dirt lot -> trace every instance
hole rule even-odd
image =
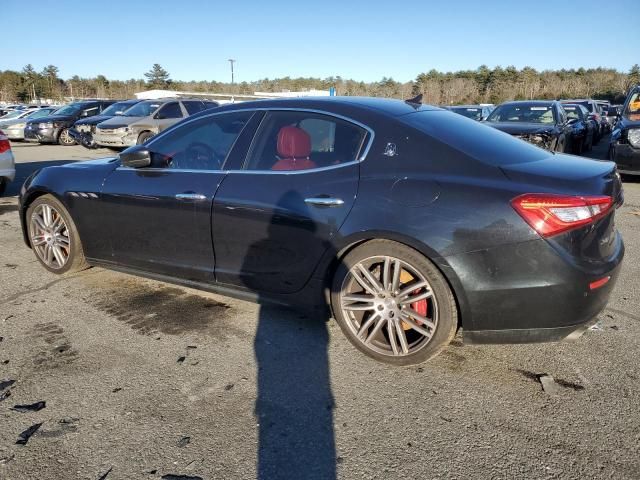
[[[0,479],[105,479],[152,479],[171,474],[214,479],[258,478],[378,479],[409,478],[563,478],[640,479],[640,287],[640,183],[626,181],[626,204],[617,214],[618,225],[626,240],[627,254],[621,276],[598,329],[589,331],[575,343],[516,346],[463,346],[459,339],[435,360],[422,366],[400,369],[379,364],[357,353],[340,333],[336,323],[311,320],[296,312],[252,304],[145,280],[97,268],[61,278],[46,272],[22,242],[15,197],[0,198],[0,380],[16,380],[0,392]],[[108,151],[88,151],[83,148],[16,144],[19,178],[49,162],[109,155]],[[537,376],[541,374],[553,375],[559,388],[554,395],[543,390]],[[44,401],[47,407],[33,413],[11,410],[11,406]],[[38,423],[43,423],[26,445],[15,444],[21,432]],[[18,179],[7,194],[16,195]]]

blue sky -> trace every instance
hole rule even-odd
[[[385,76],[406,82],[433,68],[443,71],[475,68],[482,64],[522,67],[528,65],[540,70],[602,66],[627,71],[635,63],[639,63],[640,28],[636,21],[624,26],[637,12],[639,0],[597,1],[472,1],[468,0],[430,1],[336,1],[314,2],[278,0],[254,2],[243,1],[153,0],[71,0],[22,2],[11,0],[3,2],[1,34],[5,39],[0,57],[0,69],[20,69],[29,62],[38,70],[48,64],[58,65],[62,77],[103,75],[115,79],[141,78],[153,63],[159,63],[177,80],[230,80],[229,58],[236,58],[236,81],[249,81],[264,78],[308,76],[318,77],[339,76],[372,82]],[[598,33],[592,26],[600,21],[604,34]]]

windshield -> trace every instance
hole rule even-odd
[[[553,113],[552,105],[526,104],[507,104],[498,106],[489,116],[487,119],[488,122],[520,122],[546,124],[555,124]]]
[[[640,91],[635,91],[637,92],[632,93],[628,103],[625,109],[625,114],[640,114]]]
[[[54,109],[47,108],[43,108],[34,111],[27,116],[30,119],[38,118],[50,115],[56,110]]]
[[[55,115],[74,115],[80,109],[80,105],[76,104],[71,104],[64,106],[55,112]]]
[[[25,112],[21,110],[15,110],[1,117],[3,119],[1,120],[6,120],[14,118],[18,118],[23,115],[24,115]]]
[[[111,105],[102,112],[101,115],[106,116],[113,116],[120,115],[129,108],[130,108],[131,104],[127,102],[118,102]]]
[[[149,116],[155,112],[162,104],[161,102],[153,101],[145,101],[137,104],[132,107],[125,112],[122,116],[133,117],[142,117]]]
[[[482,108],[456,107],[451,107],[451,110],[456,113],[475,120],[482,120]]]

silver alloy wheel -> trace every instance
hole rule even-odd
[[[44,203],[37,206],[32,213],[29,224],[29,231],[32,246],[39,258],[49,267],[53,269],[59,269],[64,267],[69,259],[70,249],[70,238],[68,228],[61,214],[54,208],[50,205]]]
[[[355,336],[368,348],[380,354],[391,356],[404,356],[412,354],[425,347],[430,341],[435,333],[438,323],[438,309],[437,302],[429,282],[417,269],[401,259],[388,256],[376,256],[362,260],[352,267],[343,282],[340,297],[340,304],[343,316]],[[423,315],[414,309],[419,305],[425,310]]]
[[[68,129],[63,129],[59,137],[63,144],[68,145],[75,143],[75,141],[71,136],[68,131]]]

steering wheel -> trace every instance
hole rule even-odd
[[[223,160],[220,157],[212,147],[202,142],[194,142],[189,145],[185,151],[185,157],[186,163],[188,163],[190,168],[209,170],[214,166],[218,169],[221,169]]]

